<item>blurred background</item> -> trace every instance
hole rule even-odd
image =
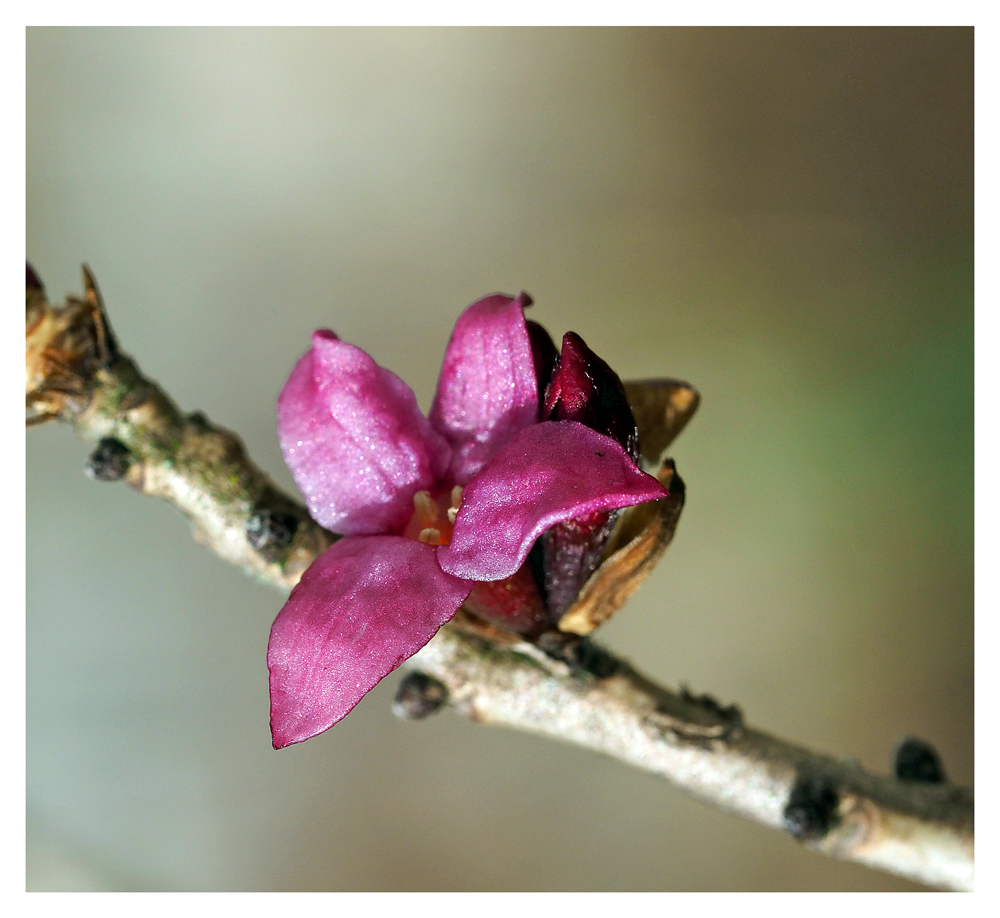
[[[689,493],[676,539],[657,571],[599,638],[658,680],[740,703],[751,724],[886,773],[899,738],[913,734],[937,745],[950,780],[973,782],[973,31],[968,29],[29,29],[27,33],[27,254],[55,302],[80,289],[79,263],[93,268],[123,348],[181,404],[239,432],[259,464],[290,489],[275,437],[274,400],[314,328],[328,325],[408,381],[428,408],[448,334],[461,308],[491,291],[532,293],[533,315],[557,337],[573,328],[624,377],[679,376],[700,388],[703,407],[672,450]],[[174,508],[82,475],[88,448],[57,423],[27,432],[27,888],[43,890],[904,890],[916,885],[807,852],[786,836],[709,808],[645,773],[566,745],[469,723],[449,710],[423,723],[398,722],[388,710],[399,675],[388,678],[334,731],[278,753],[270,748],[265,643],[282,598],[196,546]]]

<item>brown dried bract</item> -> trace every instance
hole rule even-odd
[[[586,636],[619,610],[652,570],[673,537],[684,502],[684,487],[671,459],[666,461],[655,477],[671,492],[666,498],[639,505],[624,512],[605,551],[605,558],[584,585],[573,604],[557,623],[560,630]]]
[[[29,265],[27,269],[26,298],[26,390],[27,424],[32,425],[56,418],[66,411],[77,413],[85,408],[89,400],[89,383],[96,369],[110,365],[116,357],[116,347],[93,276],[87,268],[83,267],[85,299],[69,297],[63,306],[57,307],[48,302],[41,282]]]
[[[672,460],[663,457],[666,450],[692,417],[701,401],[698,392],[688,384],[677,380],[655,379],[625,382],[624,386],[639,430],[640,451],[645,464],[670,493],[666,498],[632,507],[623,512],[604,551],[603,560],[581,589],[575,601],[557,623],[559,630],[586,636],[618,611],[651,571],[673,538],[685,498],[685,488]]]
[[[694,388],[685,382],[669,379],[624,381],[625,391],[639,431],[641,456],[648,469],[659,470],[663,463],[665,451],[688,423],[700,404],[700,395]]]

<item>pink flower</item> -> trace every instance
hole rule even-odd
[[[460,316],[450,339],[429,418],[421,414],[412,391],[396,375],[376,364],[365,352],[325,330],[313,333],[311,350],[297,363],[278,400],[278,429],[283,455],[316,521],[344,536],[312,563],[275,620],[268,647],[273,742],[276,749],[311,738],[337,723],[386,675],[419,650],[453,616],[478,583],[504,581],[518,573],[539,536],[560,524],[666,496],[665,488],[640,469],[618,441],[574,419],[541,420],[535,348],[522,310],[530,301],[523,294],[515,299],[496,294],[474,303]]]

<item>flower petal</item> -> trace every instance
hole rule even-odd
[[[272,626],[267,657],[270,674],[271,728],[275,749],[301,742],[328,729],[344,717],[371,688],[429,641],[441,626],[453,617],[473,585],[441,571],[431,546],[397,536],[345,537],[334,544],[309,567]]]
[[[499,580],[510,576],[522,565],[534,541],[553,524],[594,512],[629,506],[666,496],[666,489],[651,476],[639,471],[618,442],[575,421],[541,422],[522,431],[465,487],[449,545],[438,547],[438,556],[442,569],[455,576],[476,580]]]
[[[457,321],[447,348],[430,417],[434,427],[444,435],[454,449],[449,475],[461,486],[470,480],[504,443],[524,428],[538,420],[539,396],[531,344],[523,315],[527,299],[525,293],[513,298],[498,294],[479,300],[466,309]]]
[[[395,374],[381,367],[361,349],[340,340],[330,331],[314,332],[311,347],[294,368],[277,401],[278,433],[284,457],[314,519],[327,528],[343,534],[370,534],[400,531],[413,512],[412,499],[415,492],[431,487],[447,467],[451,449],[420,412],[413,391]]]

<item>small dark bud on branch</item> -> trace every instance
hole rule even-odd
[[[597,679],[609,678],[619,671],[620,665],[617,659],[585,637],[551,630],[540,636],[536,643],[538,647],[550,656],[567,664],[576,673],[586,673]]]
[[[398,689],[392,707],[393,713],[402,719],[419,720],[438,712],[448,701],[448,692],[446,686],[437,680],[418,671],[405,676]]]
[[[929,783],[944,783],[945,777],[944,770],[937,752],[929,743],[915,738],[907,737],[902,740],[896,750],[894,758],[894,771],[897,778],[901,780]]]
[[[118,440],[113,438],[102,438],[89,457],[85,466],[86,473],[95,480],[111,482],[121,480],[126,474],[133,461],[133,455],[126,446]]]
[[[743,713],[737,704],[723,705],[714,697],[708,694],[697,695],[686,686],[682,685],[680,695],[683,701],[697,705],[722,721],[733,724],[742,725],[743,721]]]
[[[291,544],[298,526],[298,520],[292,513],[258,508],[247,520],[246,529],[248,542],[258,551],[276,548],[284,548]]]
[[[839,796],[835,784],[828,776],[820,774],[812,774],[804,776],[800,776],[793,787],[783,815],[786,830],[799,841],[813,841],[822,839],[838,822],[837,810],[839,805]]]

